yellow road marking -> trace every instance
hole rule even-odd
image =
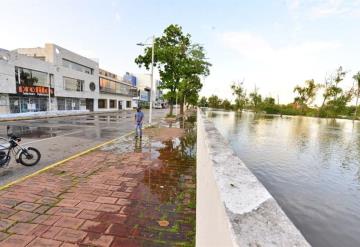
[[[101,147],[114,142],[120,139],[130,135],[134,133],[134,131],[132,131],[119,137],[103,143],[76,154],[67,158],[52,164],[41,169],[31,174],[25,176],[13,181],[6,184],[2,186],[0,186],[0,190],[2,190],[20,182],[39,174],[57,166],[66,162],[73,159],[88,153]]]

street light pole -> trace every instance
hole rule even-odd
[[[152,52],[151,69],[151,92],[150,97],[149,114],[149,125],[153,124],[152,123],[152,110],[153,104],[154,88],[153,84],[154,70],[154,50],[155,36],[152,36]]]
[[[177,116],[178,114],[178,108],[177,104],[178,106],[177,101],[178,99],[177,90],[175,91],[176,95],[176,100],[175,105],[176,109],[175,107],[176,111],[175,115]]]
[[[51,75],[52,74],[48,73],[48,105],[49,105],[48,110],[50,113],[51,109]]]

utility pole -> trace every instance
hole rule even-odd
[[[176,117],[178,115],[178,111],[177,100],[178,95],[177,94],[177,89],[176,92],[176,103],[175,101],[176,105],[175,103],[176,109]]]
[[[48,73],[48,111],[51,111],[51,75],[52,74]]]

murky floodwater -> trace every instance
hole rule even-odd
[[[238,155],[254,173],[276,199],[286,213],[309,241],[311,245],[324,247],[339,246],[343,247],[360,245],[360,123],[347,120],[335,120],[300,117],[259,116],[249,113],[238,114],[229,112],[208,112],[207,114],[213,121],[221,133],[227,138]]]

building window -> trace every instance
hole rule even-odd
[[[110,93],[114,93],[115,95],[116,91],[116,86],[117,82],[104,78],[99,77],[101,78],[99,80],[100,91],[103,92]]]
[[[115,108],[116,106],[116,100],[110,100],[110,108]]]
[[[106,100],[104,99],[99,99],[98,102],[98,107],[99,109],[103,109],[107,108],[106,105]]]
[[[86,99],[80,99],[80,106],[86,107]]]
[[[48,98],[46,97],[41,97],[23,96],[17,97],[19,96],[10,96],[9,98],[10,108],[10,112],[13,113],[32,112],[47,111],[48,103]]]
[[[58,110],[66,110],[65,103],[65,98],[59,98],[61,97],[57,98],[57,102]]]
[[[89,88],[91,91],[95,91],[96,87],[96,86],[94,82],[92,82],[89,84]]]
[[[65,77],[64,78],[64,86],[65,90],[76,91],[83,91],[84,87],[84,82],[85,81],[76,79]]]
[[[131,101],[126,101],[126,106],[127,108],[131,108]]]
[[[81,100],[77,98],[62,98],[58,97],[57,100],[58,110],[80,110],[80,102]]]
[[[85,73],[90,74],[92,75],[94,70],[93,69],[88,67],[71,61],[66,59],[63,59],[63,66],[67,68],[68,68],[81,72]]]
[[[49,80],[50,82],[50,88],[53,83],[53,74],[49,74],[45,72],[38,71],[19,67],[15,67],[15,78],[17,85],[28,86],[41,86],[48,87],[49,85]]]
[[[125,84],[105,78],[100,77],[99,82],[100,93],[101,92],[110,93],[114,94],[118,94],[135,97],[136,95],[136,89],[132,87],[129,85]]]

